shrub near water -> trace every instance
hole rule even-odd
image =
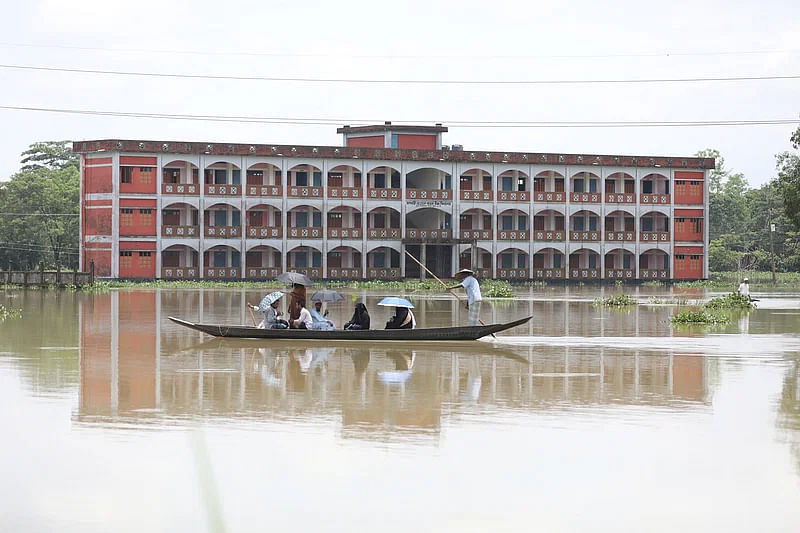
[[[514,296],[513,291],[509,283],[504,281],[490,280],[485,280],[481,285],[481,294],[491,298],[511,298]]]
[[[704,310],[698,310],[696,311],[688,310],[679,313],[671,318],[671,323],[674,325],[689,324],[708,325],[719,324],[724,324],[730,322],[730,317],[720,314],[711,313]]]
[[[740,295],[736,293],[732,293],[727,295],[713,298],[703,306],[708,309],[721,310],[729,309],[746,310],[755,309],[755,304],[750,301],[748,297]]]
[[[613,307],[617,308],[630,306],[638,303],[636,299],[625,294],[618,294],[613,296],[602,298],[598,298],[593,301],[593,305],[597,307],[601,306],[606,307]]]
[[[1,304],[0,305],[0,323],[8,319],[14,319],[22,317],[22,310],[14,308],[8,308]]]

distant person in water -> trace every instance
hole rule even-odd
[[[290,327],[296,329],[313,329],[313,321],[310,312],[305,307],[305,301],[302,299],[297,299],[297,305],[299,306],[300,310],[298,318],[290,322]]]
[[[335,329],[334,323],[326,318],[329,311],[322,312],[322,302],[318,301],[314,303],[314,308],[310,311],[312,319],[312,329],[317,330],[331,330]]]
[[[750,295],[749,282],[749,278],[744,278],[737,290],[737,293],[741,296],[747,297],[750,302],[752,299]]]
[[[359,302],[355,304],[354,314],[350,320],[344,324],[344,330],[370,330],[370,317],[366,307],[364,304]]]
[[[477,280],[474,276],[474,272],[468,269],[463,269],[455,274],[455,278],[461,283],[447,288],[450,290],[455,290],[460,288],[464,288],[468,300],[466,307],[469,311],[469,315],[468,319],[471,326],[475,326],[479,325],[479,317],[482,300],[482,297],[479,284]]]
[[[395,307],[395,314],[386,324],[385,329],[414,329],[416,326],[415,318],[412,311],[405,307]]]

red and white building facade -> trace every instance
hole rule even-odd
[[[405,252],[411,252],[439,276],[449,277],[461,267],[478,267],[480,277],[514,280],[641,280],[700,279],[708,276],[708,171],[715,167],[712,158],[592,155],[465,150],[441,145],[444,126],[385,125],[342,127],[343,147],[120,140],[75,141],[73,151],[81,154],[81,267],[87,270],[93,261],[97,276],[117,278],[206,279],[270,279],[287,270],[303,272],[314,278],[349,279],[399,279],[425,276]]]

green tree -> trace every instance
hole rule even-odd
[[[786,213],[795,230],[800,232],[800,154],[786,151],[777,156],[778,181],[778,186],[783,197]],[[796,151],[800,150],[800,127],[790,136],[793,147]]]
[[[54,170],[72,167],[79,170],[79,155],[72,152],[71,141],[44,141],[32,144],[21,155],[21,171],[40,169],[49,169]]]
[[[713,240],[718,238],[725,233],[741,233],[747,229],[749,212],[744,194],[749,188],[747,180],[742,173],[735,173],[726,168],[724,159],[718,150],[707,149],[697,152],[697,157],[714,157],[716,161],[716,168],[709,173],[709,238]]]
[[[79,225],[79,171],[74,155],[52,151],[44,158],[42,146],[51,147],[64,143],[36,143],[23,153],[23,168],[0,186],[0,266],[18,268],[34,267],[42,262],[50,266],[76,267],[78,261]],[[27,157],[37,157],[31,160],[26,164]]]

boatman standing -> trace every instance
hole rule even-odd
[[[737,293],[741,296],[747,297],[749,301],[751,301],[749,285],[749,278],[744,278],[742,282],[737,289]]]
[[[482,298],[478,280],[474,276],[474,272],[468,269],[462,269],[455,274],[455,278],[461,283],[448,288],[448,290],[454,290],[463,287],[466,293],[468,301],[466,306],[469,311],[469,324],[476,327],[479,323],[479,316]]]

